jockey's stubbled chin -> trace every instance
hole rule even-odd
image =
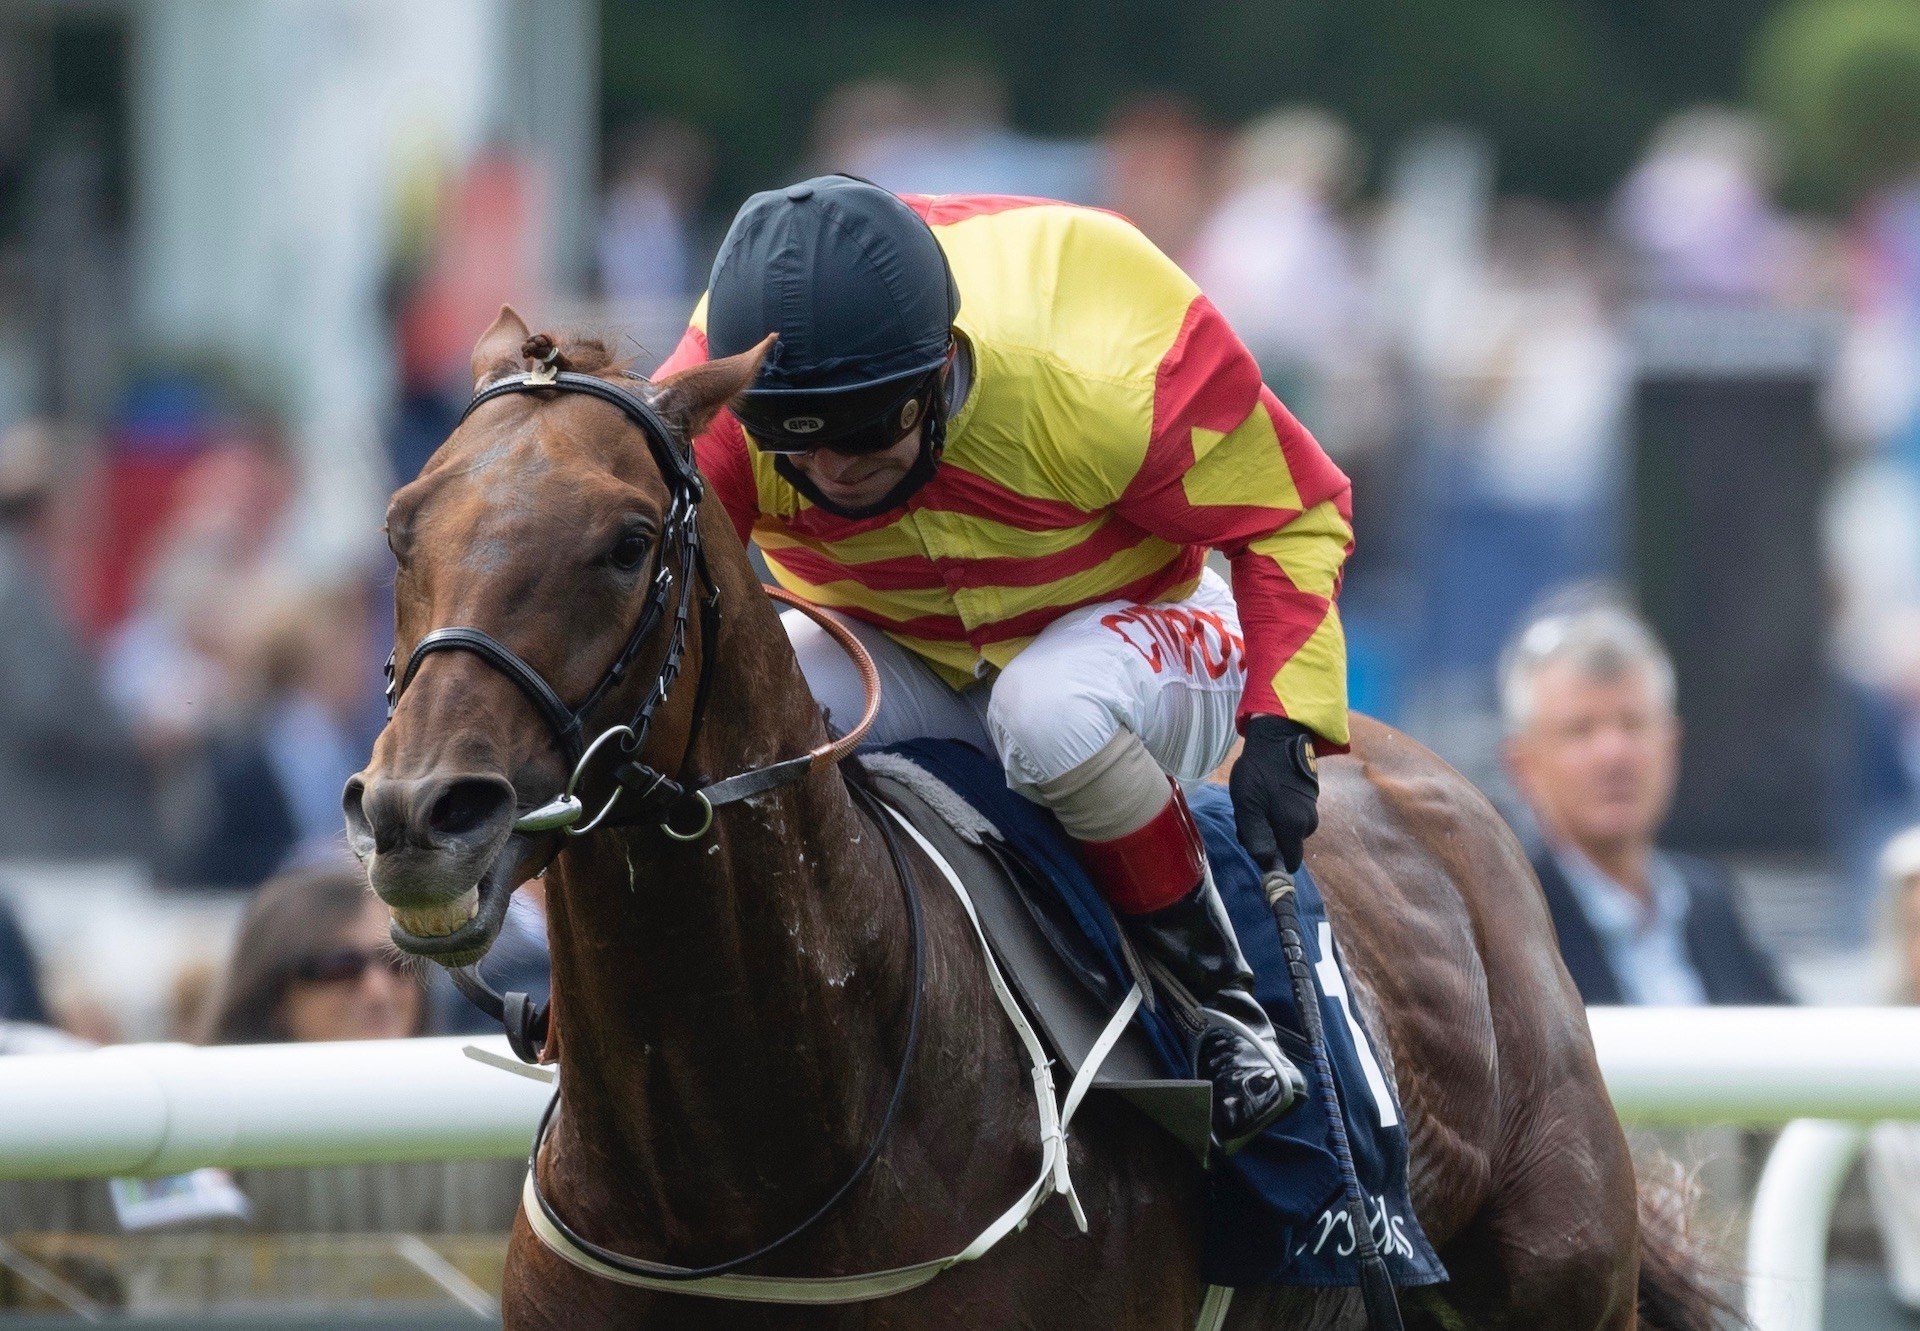
[[[894,445],[882,451],[860,456],[848,456],[824,447],[792,456],[792,463],[833,503],[853,510],[878,502],[902,481],[919,456],[922,428],[916,427]]]

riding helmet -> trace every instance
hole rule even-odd
[[[947,260],[928,225],[898,197],[862,179],[831,174],[752,196],[741,208],[723,241],[710,278],[707,329],[710,355],[717,358],[750,349],[770,332],[779,334],[754,382],[733,407],[754,440],[768,451],[784,453],[825,446],[849,452],[875,451],[903,437],[919,418],[929,421],[925,435],[937,452],[944,406],[937,388],[950,351],[959,297]]]

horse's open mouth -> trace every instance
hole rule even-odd
[[[472,964],[484,956],[500,933],[513,892],[528,876],[538,852],[538,839],[515,834],[509,837],[478,884],[454,900],[434,907],[407,909],[393,908],[390,936],[395,946],[410,954],[425,957],[451,969]]]
[[[413,938],[437,938],[455,933],[475,916],[478,907],[479,891],[477,885],[452,902],[410,910],[395,907],[392,912],[394,923]]]

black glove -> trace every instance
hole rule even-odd
[[[1244,748],[1230,775],[1229,785],[1239,841],[1265,872],[1278,860],[1290,873],[1298,870],[1303,860],[1305,841],[1318,826],[1317,798],[1320,791],[1310,731],[1292,720],[1272,715],[1255,715],[1246,723]]]

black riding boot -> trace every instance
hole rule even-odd
[[[1207,873],[1191,894],[1154,912],[1124,917],[1131,938],[1197,1001],[1202,1028],[1197,1041],[1196,1061],[1199,1074],[1213,1083],[1212,1131],[1217,1144],[1229,1154],[1239,1149],[1292,1107],[1305,1094],[1304,1076],[1282,1050],[1273,1026],[1252,992],[1253,977],[1211,876]]]

